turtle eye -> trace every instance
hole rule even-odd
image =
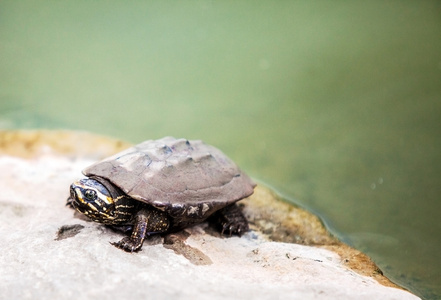
[[[90,201],[94,201],[95,200],[97,196],[96,191],[90,189],[86,189],[88,190],[85,190],[84,195],[86,199],[86,200]]]

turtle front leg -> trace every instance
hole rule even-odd
[[[135,220],[131,236],[123,238],[120,242],[111,243],[118,248],[122,249],[128,252],[132,252],[140,250],[142,246],[144,239],[149,235],[155,233],[159,233],[167,231],[170,225],[170,221],[165,213],[155,209],[142,209],[136,213]]]

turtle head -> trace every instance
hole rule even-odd
[[[72,183],[70,187],[70,196],[67,201],[67,205],[70,205],[79,212],[87,216],[94,221],[106,224],[114,224],[118,215],[115,213],[116,209],[115,202],[119,199],[115,199],[107,188],[100,182],[95,179],[85,178]]]

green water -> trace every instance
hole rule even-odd
[[[85,130],[137,142],[166,135],[202,139],[221,148],[252,176],[273,187],[289,199],[319,214],[334,234],[372,257],[388,277],[426,299],[441,298],[441,175],[441,3],[437,1],[199,1],[39,1],[0,1],[0,128],[61,128]]]

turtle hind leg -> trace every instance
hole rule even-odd
[[[111,243],[113,245],[128,252],[132,252],[140,250],[145,239],[148,235],[156,233],[166,232],[169,228],[170,224],[169,220],[166,214],[158,210],[154,209],[142,209],[136,213],[135,220],[132,232],[130,237],[125,237],[121,240],[119,242]]]
[[[240,236],[249,230],[248,222],[241,210],[239,206],[235,204],[232,204],[218,211],[214,215],[211,220],[220,228],[222,234],[226,234],[230,236],[235,234]]]

